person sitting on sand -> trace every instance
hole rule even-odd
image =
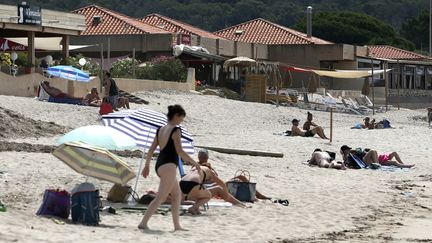
[[[319,137],[323,139],[328,139],[324,133],[324,130],[319,126],[313,128],[313,129],[306,131],[301,130],[298,126],[300,121],[297,119],[293,119],[292,121],[291,136],[311,137],[314,137],[317,133]]]
[[[100,107],[102,103],[102,99],[99,96],[98,91],[96,87],[93,87],[90,92],[90,93],[86,95],[84,99],[85,103],[89,105],[89,106]]]
[[[345,164],[342,162],[337,162],[332,158],[328,152],[324,152],[320,149],[315,149],[310,160],[308,161],[309,165],[315,165],[324,168],[331,168],[345,170],[346,168]]]
[[[376,124],[375,123],[375,119],[372,119],[371,121],[370,117],[365,117],[364,120],[364,124],[363,124],[360,126],[364,129],[374,129]]]
[[[230,194],[226,185],[223,180],[219,178],[217,172],[213,169],[211,165],[208,161],[209,157],[208,150],[203,149],[198,152],[198,162],[202,167],[200,168],[210,170],[211,177],[210,175],[205,182],[207,189],[211,192],[213,197],[219,197],[226,201],[231,203],[237,206],[246,207],[246,205],[234,197]],[[256,191],[256,198],[264,200],[270,200],[271,198],[264,195],[258,191]],[[244,182],[250,182],[244,175],[240,175],[233,179]]]
[[[119,97],[118,99],[118,103],[117,108],[121,108],[130,109],[129,100],[128,98],[124,97]]]
[[[205,180],[209,178],[214,177],[214,174],[207,168],[201,167],[201,171],[193,169],[182,178],[179,183],[180,188],[183,195],[182,200],[184,199],[186,201],[190,200],[195,202],[192,207],[188,209],[188,212],[194,215],[197,215],[201,214],[199,208],[210,200],[212,196],[211,192],[205,188],[203,184]]]
[[[384,154],[378,155],[378,152],[376,150],[368,149],[364,149],[363,151],[357,150],[352,150],[352,148],[344,144],[341,148],[341,154],[343,155],[344,161],[347,165],[348,163],[348,156],[350,153],[355,155],[361,159],[368,166],[369,166],[373,163],[377,163],[383,166],[396,166],[400,168],[410,168],[414,166],[415,165],[409,165],[405,164],[401,161],[400,157],[397,152],[393,152],[388,154]],[[395,157],[396,161],[391,160]]]
[[[319,126],[312,121],[313,119],[313,115],[309,112],[307,112],[307,120],[304,124],[303,126],[303,130],[307,131],[311,130],[311,127],[317,127]]]
[[[78,100],[82,101],[82,99],[80,98],[74,97],[67,94],[61,91],[60,89],[50,86],[50,83],[47,81],[43,81],[41,84],[42,88],[51,96],[55,98],[65,98]]]

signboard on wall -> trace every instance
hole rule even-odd
[[[37,6],[32,6],[28,5],[18,4],[18,24],[37,25],[41,25],[42,21],[41,8]]]

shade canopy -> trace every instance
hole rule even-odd
[[[247,67],[252,66],[257,64],[257,62],[253,59],[246,57],[237,57],[228,60],[224,62],[224,66],[226,67],[230,66],[234,66]]]
[[[61,51],[62,47],[61,43],[62,41],[62,37],[36,37],[35,40],[35,49],[49,51]],[[21,49],[28,47],[28,38],[5,38],[9,43],[5,44],[8,46],[12,46],[21,45],[22,47]],[[93,45],[69,45],[69,50],[72,50],[84,48],[88,47]],[[5,51],[7,51],[7,48],[5,48]]]

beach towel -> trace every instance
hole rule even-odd
[[[75,99],[66,98],[62,98],[54,97],[50,96],[48,100],[48,102],[58,103],[69,104],[79,105],[83,105],[81,100]]]

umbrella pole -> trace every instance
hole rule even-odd
[[[137,175],[134,187],[134,192],[136,192],[141,172],[143,163],[145,156],[146,152],[144,147],[143,150],[143,152],[139,167],[137,173]],[[132,198],[133,199],[128,201],[133,201],[134,200],[132,196]]]

